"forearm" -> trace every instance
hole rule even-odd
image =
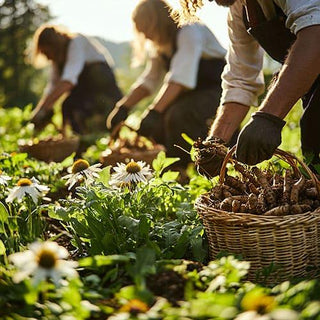
[[[239,127],[249,110],[249,106],[244,105],[236,103],[227,103],[219,107],[216,117],[213,123],[209,132],[209,137],[217,137],[228,143],[231,138],[233,134]]]
[[[132,90],[129,94],[125,96],[120,100],[117,102],[117,106],[125,105],[126,107],[131,108],[135,105],[140,101],[146,97],[150,95],[150,94],[149,90],[145,87],[141,85]]]
[[[72,84],[68,81],[59,81],[53,89],[49,94],[43,97],[42,97],[37,106],[37,109],[41,108],[50,109],[51,109],[54,103],[65,93],[69,91],[73,88],[73,84]]]
[[[176,83],[171,82],[163,85],[160,90],[153,103],[152,102],[153,109],[161,113],[165,111],[169,106],[169,105],[173,103],[176,99],[182,92],[186,91],[186,89],[183,85]]]
[[[320,25],[313,26],[303,29],[298,33],[296,42],[293,45],[280,73],[277,81],[269,91],[260,108],[260,111],[270,113],[283,119],[297,101],[300,98],[308,91],[317,77],[320,73],[320,41]]]

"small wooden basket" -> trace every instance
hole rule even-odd
[[[216,259],[218,253],[223,252],[240,255],[246,260],[250,262],[250,268],[247,280],[261,280],[261,271],[274,265],[276,269],[263,281],[272,284],[298,277],[313,276],[320,270],[320,208],[312,212],[280,216],[268,216],[246,213],[235,213],[217,209],[213,205],[209,194],[204,194],[198,198],[195,205],[203,222],[209,243],[209,251],[211,259]],[[275,154],[291,165],[295,174],[302,174],[295,163],[299,163],[308,174],[319,191],[319,182],[310,169],[302,162],[292,155],[281,150],[277,150]],[[232,148],[225,157],[220,174],[220,182],[223,183],[228,162],[235,162],[231,157],[236,148]]]
[[[40,140],[37,144],[31,141],[27,143],[18,145],[20,152],[24,152],[37,159],[47,162],[47,163],[52,162],[60,162],[70,155],[74,152],[76,152],[79,146],[79,137],[66,138],[61,136],[57,136],[43,140]]]
[[[157,144],[149,140],[148,146],[145,146],[143,139],[147,139],[137,135],[134,130],[127,126],[122,123],[119,125],[111,132],[110,139],[107,149],[101,153],[100,158],[100,162],[104,165],[109,165],[114,166],[118,163],[127,163],[132,159],[135,161],[143,161],[151,165],[153,160],[155,159],[160,151],[165,151],[165,147],[161,144]],[[122,145],[119,137],[120,133],[120,129],[123,127],[127,127],[136,135],[131,143],[127,145]]]

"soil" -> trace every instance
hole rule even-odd
[[[167,299],[171,303],[177,307],[179,301],[183,300],[184,296],[184,288],[186,281],[181,275],[172,270],[166,270],[154,275],[148,277],[147,281],[147,285],[148,289],[152,291],[155,295],[163,297]]]

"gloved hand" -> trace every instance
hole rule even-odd
[[[112,130],[116,125],[125,120],[128,116],[128,109],[126,106],[122,105],[121,106],[117,106],[112,110],[108,116],[106,121],[106,125],[109,130]]]
[[[198,173],[210,179],[218,175],[219,175],[221,167],[228,150],[225,143],[222,139],[215,137],[209,137],[205,140],[199,139],[194,142],[195,156],[195,163]]]
[[[137,131],[138,134],[147,137],[151,137],[155,139],[157,142],[157,137],[159,137],[163,135],[163,114],[153,109],[148,109],[143,115],[143,116],[142,120],[140,124],[140,128]]]
[[[271,114],[260,111],[253,113],[250,121],[241,131],[237,140],[236,155],[236,159],[241,162],[245,163],[249,165],[254,165],[265,160],[270,159],[273,155],[275,150],[281,143],[281,131],[285,124],[285,121]]]
[[[46,125],[50,123],[53,115],[53,110],[51,109],[47,109],[43,107],[41,108],[37,110],[35,108],[30,120],[33,124],[34,122],[35,130],[42,130]]]

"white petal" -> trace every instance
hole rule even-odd
[[[17,198],[19,191],[20,187],[15,187],[11,189],[9,194],[6,200],[6,202],[11,202],[16,198]]]
[[[35,261],[35,255],[32,251],[28,250],[27,250],[23,252],[14,253],[9,256],[9,261],[18,266],[23,265],[30,261]]]
[[[50,272],[49,276],[57,287],[58,286],[60,285],[61,278],[62,279],[60,271],[56,269],[52,269]]]
[[[43,268],[38,268],[34,274],[34,275],[33,279],[32,284],[36,286],[41,282],[44,280],[46,280],[48,276],[48,271]]]

